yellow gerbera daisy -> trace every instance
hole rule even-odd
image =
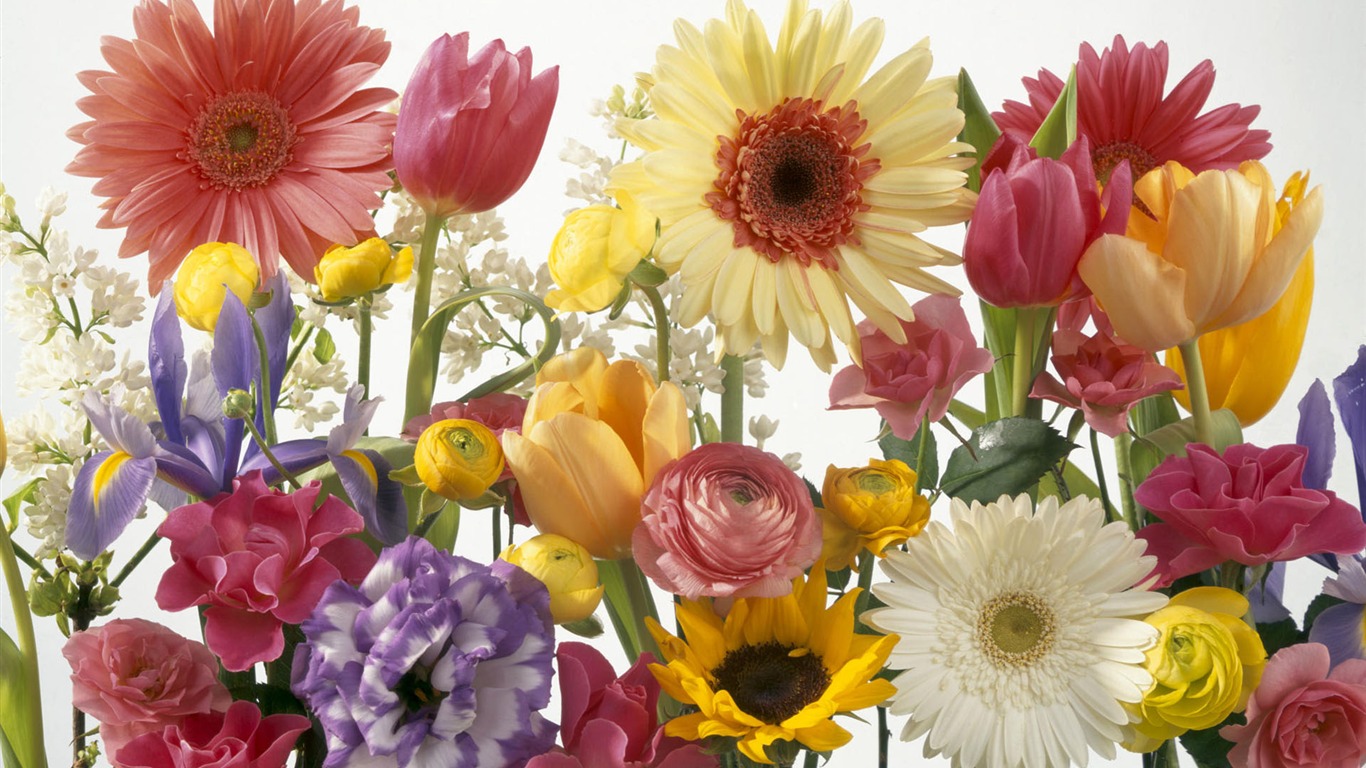
[[[675,611],[686,641],[671,635],[652,620],[646,620],[668,666],[655,664],[650,668],[666,693],[699,710],[668,721],[666,735],[694,740],[715,736],[737,738],[739,750],[753,761],[769,764],[766,748],[775,742],[795,740],[813,751],[830,751],[848,742],[852,734],[829,719],[837,712],[850,712],[881,703],[896,692],[891,682],[873,678],[883,667],[898,637],[854,634],[854,608],[859,590],[854,589],[826,608],[827,583],[823,564],[816,564],[808,581],[798,577],[791,595],[775,598],[739,598],[723,620],[715,614],[710,600],[682,601]]]
[[[971,146],[954,141],[964,123],[953,78],[926,79],[933,59],[924,40],[865,79],[883,39],[883,21],[874,18],[854,28],[848,3],[838,3],[826,14],[807,10],[805,0],[792,0],[775,44],[771,43],[759,17],[739,0],[730,0],[724,20],[710,20],[701,31],[682,19],[674,24],[679,46],[661,46],[652,74],[644,78],[657,119],[619,121],[618,130],[646,154],[614,172],[614,181],[661,219],[658,264],[670,274],[681,271],[684,289],[679,320],[688,327],[713,314],[720,353],[744,354],[759,339],[769,360],[781,368],[790,333],[825,370],[835,361],[831,332],[861,359],[849,300],[897,341],[905,337],[898,319],[912,319],[912,309],[893,282],[934,293],[958,294],[952,286],[922,271],[923,266],[959,264],[960,258],[917,237],[929,226],[962,222],[969,216],[975,197],[964,187]]]

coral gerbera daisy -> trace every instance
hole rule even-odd
[[[697,710],[668,721],[665,734],[690,740],[713,736],[736,738],[738,749],[751,760],[767,764],[774,762],[766,751],[770,745],[795,751],[797,742],[813,751],[830,751],[850,741],[851,734],[829,718],[837,712],[850,712],[881,703],[895,691],[888,681],[872,678],[880,671],[897,640],[895,635],[880,636],[854,633],[854,607],[860,590],[852,590],[826,608],[827,584],[823,562],[815,564],[808,579],[796,578],[792,593],[778,598],[738,598],[723,619],[714,612],[711,599],[683,600],[675,611],[686,641],[669,634],[651,619],[646,621],[667,665],[650,666],[665,692]]]
[[[679,46],[661,46],[648,86],[656,119],[619,121],[619,132],[646,152],[640,160],[617,168],[613,180],[661,219],[658,264],[671,274],[681,271],[684,287],[678,319],[688,327],[713,314],[720,353],[745,354],[758,339],[775,367],[783,364],[790,333],[825,370],[835,361],[833,337],[860,356],[850,301],[894,339],[905,340],[900,320],[914,317],[910,306],[893,282],[938,294],[958,291],[922,270],[926,266],[959,263],[959,258],[917,237],[929,226],[962,222],[970,214],[974,196],[964,188],[971,147],[954,141],[963,124],[953,78],[926,79],[932,59],[924,40],[865,79],[883,38],[882,20],[872,19],[853,29],[848,5],[840,2],[825,15],[793,0],[775,43],[771,43],[758,14],[731,0],[724,20],[710,20],[701,31],[682,19],[674,24]]]
[[[389,187],[390,149],[395,116],[376,110],[396,98],[394,91],[378,88],[357,90],[386,60],[390,47],[382,31],[357,25],[359,10],[338,0],[216,0],[212,32],[191,0],[144,0],[133,13],[135,40],[103,37],[102,52],[112,71],[84,71],[78,77],[93,93],[77,104],[92,120],[73,127],[67,135],[84,145],[67,170],[76,175],[99,178],[93,192],[104,197],[101,228],[128,228],[119,253],[122,258],[149,252],[149,288],[155,294],[193,247],[211,241],[235,242],[256,256],[265,280],[274,275],[281,254],[298,275],[311,280],[323,251],[333,243],[353,244],[374,230],[369,211],[381,204],[377,192]]]
[[[1089,141],[1097,178],[1104,183],[1120,161],[1129,160],[1133,181],[1172,159],[1196,173],[1206,170],[1236,168],[1242,161],[1262,158],[1271,150],[1269,131],[1250,129],[1250,125],[1261,109],[1257,106],[1225,105],[1197,117],[1212,89],[1216,71],[1209,59],[1201,62],[1164,96],[1168,65],[1168,48],[1162,41],[1151,48],[1140,42],[1130,50],[1122,36],[1116,35],[1111,47],[1098,55],[1090,43],[1082,43],[1076,68],[1077,88],[1077,133]],[[992,114],[1001,130],[1029,142],[1065,87],[1063,79],[1048,70],[1040,70],[1037,78],[1023,78],[1029,102],[1005,101],[1003,111]]]
[[[1143,667],[1145,650],[1156,642],[1158,632],[1140,619],[1164,606],[1168,598],[1142,584],[1157,562],[1122,522],[1106,525],[1099,503],[1079,496],[1061,506],[1050,496],[1035,509],[1027,494],[984,505],[952,501],[952,528],[934,521],[902,551],[888,551],[882,567],[893,583],[873,585],[874,594],[888,606],[864,613],[863,621],[883,631],[902,633],[888,666],[903,670],[894,681],[898,690],[889,711],[911,716],[900,736],[908,741],[925,735],[925,756],[948,755],[955,765],[1017,767],[1086,765],[1089,748],[1113,759],[1116,745],[1132,734],[1130,716],[1120,703],[1138,703],[1153,680]]]

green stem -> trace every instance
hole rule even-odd
[[[804,768],[818,768],[819,754],[807,748],[804,760]]]
[[[668,311],[657,288],[641,286],[641,289],[650,303],[654,316],[656,339],[656,350],[657,380],[660,384],[670,379],[669,373],[671,360],[670,337],[671,322]]]
[[[1035,310],[1031,308],[1019,308],[1016,313],[1012,389],[1012,406],[1011,415],[1024,417],[1029,400],[1028,395],[1033,382],[1035,342],[1034,336]]]
[[[1102,502],[1107,516],[1107,520],[1112,521],[1119,519],[1109,497],[1105,473],[1101,458],[1097,433],[1095,430],[1090,430],[1090,446]]]
[[[923,467],[927,457],[928,441],[930,430],[930,420],[927,412],[921,424],[919,429],[916,465],[915,469],[916,475],[915,488],[915,492],[918,493],[923,489]]]
[[[491,508],[492,512],[492,551],[491,560],[497,560],[502,550],[502,538],[501,529],[504,512],[503,508],[495,506]],[[510,498],[508,503],[511,504]]]
[[[890,733],[887,722],[887,708],[884,706],[877,707],[878,721],[879,768],[887,768],[889,755],[889,741]]]
[[[647,616],[658,622],[659,615],[649,588],[648,582],[633,558],[626,558],[618,562],[621,570],[627,598],[636,627],[636,633],[640,652],[650,652],[658,659],[662,658],[659,648],[644,622]]]
[[[627,614],[631,612],[629,593],[620,560],[598,560],[599,576],[604,587],[608,614],[623,650],[628,659],[638,658],[641,650],[638,623]]]
[[[134,569],[146,558],[159,542],[161,538],[154,531],[146,540],[109,584],[115,588],[119,587],[131,574]]]
[[[417,279],[415,287],[410,343],[416,339],[429,315],[432,283],[435,268],[436,252],[439,236],[443,228],[445,219],[428,213],[426,218],[418,252]]]
[[[262,452],[283,479],[291,483],[297,488],[302,487],[302,483],[280,463],[272,451],[269,445],[263,438],[260,432],[255,425],[253,419],[245,418],[242,420],[246,428]]]
[[[360,298],[357,303],[359,318],[358,384],[362,387],[365,398],[370,398],[371,341],[373,327],[371,297],[367,295]]]
[[[436,523],[449,504],[443,504],[442,506],[422,518],[414,529],[411,535],[422,539]]]
[[[271,391],[272,381],[269,360],[269,353],[263,331],[253,313],[251,317],[252,327],[259,353],[261,403],[260,407],[265,435],[265,440],[272,445],[278,442],[272,404],[276,401],[277,393]],[[254,419],[244,419],[245,423],[249,424],[253,434],[257,434],[255,428],[251,423]],[[266,448],[263,442],[262,449]]]
[[[1121,487],[1120,493],[1122,517],[1132,531],[1137,531],[1141,527],[1137,508],[1133,497],[1134,489],[1132,478],[1132,464],[1130,454],[1133,437],[1128,433],[1124,433],[1114,438],[1114,445],[1118,475]],[[1098,467],[1097,472],[1101,474]]]
[[[1219,571],[1219,585],[1242,594],[1246,592],[1243,567],[1239,562],[1227,561],[1221,564]]]
[[[1187,389],[1194,425],[1196,441],[1214,448],[1214,437],[1208,393],[1197,339],[1183,343],[1179,347],[1186,373]]]
[[[41,562],[28,553],[28,552],[11,541],[11,546],[18,561],[22,562],[43,577],[47,579],[51,579],[52,575]]]
[[[316,330],[316,326],[308,323],[300,332],[292,348],[289,353],[285,362],[285,373],[291,370],[305,347],[306,343],[312,336]]]
[[[723,442],[742,443],[744,430],[743,413],[744,381],[744,357],[736,355],[725,355],[721,363],[724,374],[722,385],[724,390],[721,401],[721,438]]]
[[[20,705],[28,708],[28,721],[32,729],[30,733],[16,735],[15,740],[26,737],[32,740],[27,746],[11,743],[10,748],[20,755],[26,755],[35,762],[26,768],[46,768],[45,750],[42,745],[43,734],[38,655],[31,615],[16,556],[7,530],[0,524],[0,567],[10,598],[14,616],[16,640],[20,654],[23,658],[23,687],[27,689],[27,695],[23,696]]]

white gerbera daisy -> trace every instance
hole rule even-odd
[[[952,502],[952,528],[936,522],[907,543],[907,552],[889,551],[882,567],[893,583],[874,585],[873,593],[888,606],[863,614],[865,623],[901,637],[887,664],[904,671],[894,680],[897,690],[890,712],[911,715],[900,737],[907,742],[925,735],[925,756],[949,755],[956,766],[1086,766],[1089,748],[1109,758],[1130,733],[1131,718],[1120,704],[1139,702],[1152,679],[1143,668],[1144,652],[1158,638],[1154,628],[1138,619],[1165,606],[1167,598],[1144,585],[1156,562],[1122,522],[1107,525],[1099,503],[1080,496],[1062,505],[1049,496],[1035,510],[1027,494],[989,504]]]

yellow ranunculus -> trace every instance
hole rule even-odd
[[[504,457],[497,438],[487,427],[478,422],[465,419],[447,419],[434,423],[421,433],[415,450],[414,461],[418,476],[430,491],[453,501],[469,500],[480,496],[497,480],[504,468]]]
[[[599,582],[598,568],[590,553],[573,540],[553,534],[540,534],[517,546],[508,548],[500,554],[500,558],[525,570],[544,584],[550,595],[550,609],[555,623],[562,624],[583,620],[592,615],[602,599],[604,588]]]
[[[1307,328],[1314,290],[1313,252],[1311,247],[1282,296],[1268,311],[1253,320],[1201,336],[1198,342],[1211,409],[1231,409],[1244,426],[1251,425],[1265,416],[1280,399],[1297,365]],[[1276,206],[1276,232],[1284,226],[1292,211],[1303,202],[1309,175],[1297,173],[1288,181]],[[1185,380],[1184,362],[1176,350],[1168,350],[1164,362]],[[1186,389],[1172,393],[1189,411],[1189,397]]]
[[[181,319],[194,328],[213,333],[226,295],[230,291],[245,305],[259,282],[259,268],[253,256],[243,247],[234,243],[210,242],[197,247],[183,260],[174,282],[173,295],[177,313]]]
[[[659,470],[691,447],[686,407],[681,391],[670,382],[657,386],[648,372],[636,361],[617,361],[609,365],[601,352],[590,348],[580,348],[550,360],[538,373],[536,389],[529,402],[521,434],[503,432],[503,445],[533,525],[541,532],[558,534],[576,540],[597,558],[616,559],[631,555],[631,535],[640,519],[641,498]]]
[[[594,205],[571,212],[554,238],[548,258],[549,271],[558,288],[547,293],[546,304],[556,310],[593,312],[606,308],[622,289],[626,277],[651,250],[655,240],[655,217],[640,207],[630,195],[619,191],[615,196],[620,206]]]
[[[1079,272],[1110,318],[1118,335],[1133,345],[1155,352],[1189,342],[1204,334],[1251,320],[1269,309],[1285,291],[1316,235],[1323,213],[1321,188],[1312,189],[1277,226],[1277,190],[1264,166],[1250,160],[1233,171],[1210,170],[1196,175],[1172,161],[1146,175],[1135,185],[1135,194],[1153,215],[1136,208],[1131,212],[1126,236],[1104,235],[1091,245],[1080,262]]]
[[[830,568],[836,570],[853,565],[859,551],[865,549],[880,557],[886,547],[898,545],[921,531],[929,519],[930,506],[927,500],[916,492],[917,473],[899,460],[870,459],[868,466],[856,468],[828,467],[822,491],[825,547],[824,555]]]
[[[324,301],[335,302],[362,296],[387,285],[404,283],[411,275],[413,264],[413,252],[408,246],[395,253],[386,241],[375,236],[351,247],[336,245],[329,248],[315,267],[314,276]]]
[[[1145,619],[1160,632],[1159,642],[1146,652],[1145,668],[1155,680],[1140,704],[1129,706],[1139,716],[1137,740],[1124,746],[1140,753],[1156,749],[1162,742],[1192,730],[1207,729],[1223,721],[1230,713],[1242,711],[1260,679],[1268,657],[1259,635],[1240,618],[1249,611],[1249,601],[1236,591],[1217,587],[1196,587],[1172,597],[1169,605]]]

